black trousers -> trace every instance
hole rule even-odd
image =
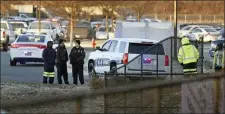
[[[63,75],[64,82],[65,84],[69,84],[68,79],[67,65],[66,63],[59,63],[61,64],[57,64],[57,76],[58,84],[62,84],[62,77]]]
[[[46,83],[53,84],[54,80],[54,65],[50,64],[46,64],[45,62],[44,67],[43,81],[43,84],[48,84]],[[52,74],[49,74],[50,73]]]
[[[79,80],[82,86],[84,84],[84,80],[83,71],[83,65],[73,64],[72,65],[73,79],[73,83],[77,85],[78,84],[77,81],[78,76],[79,76]]]
[[[43,84],[48,84],[46,83],[53,84],[54,80],[54,77],[49,77],[43,76]],[[48,79],[49,79],[49,80],[48,81]]]

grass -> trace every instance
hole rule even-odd
[[[142,90],[134,92],[126,93],[122,93],[107,95],[107,112],[110,113],[125,113],[123,112],[130,113],[153,113],[154,111],[155,96],[156,91],[147,89],[148,90]],[[178,113],[180,108],[181,96],[180,92],[181,88],[179,87],[166,87],[168,88],[163,88],[161,91],[161,112],[164,113]],[[111,79],[107,80],[108,86],[109,87],[120,87],[121,85],[130,84],[138,82],[137,80],[135,81],[128,80],[123,78]],[[93,90],[98,89],[104,88],[104,79],[96,79],[98,78],[91,80],[91,86]],[[149,83],[157,81],[156,79],[152,79],[148,81],[150,82]]]

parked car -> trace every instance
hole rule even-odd
[[[181,37],[186,35],[189,34],[192,29],[197,28],[214,28],[212,26],[202,25],[188,25],[184,27],[179,30],[179,36]]]
[[[10,55],[10,65],[12,66],[16,66],[17,63],[24,64],[27,62],[44,62],[42,57],[42,53],[45,48],[47,48],[47,42],[49,41],[53,41],[53,39],[48,35],[40,34],[20,34],[17,39],[11,44],[9,53]],[[56,45],[53,45],[54,50],[57,46],[57,43]]]
[[[220,35],[220,32],[219,32],[213,28],[201,28],[200,27],[192,29],[189,33],[190,35],[195,37],[199,42],[200,40],[200,36],[203,36],[203,41],[206,42],[210,42],[216,40],[217,40]]]
[[[49,21],[41,21],[40,28],[40,33],[43,34],[48,34],[53,38],[51,39],[56,40],[60,38],[58,36],[57,38],[56,32],[57,34],[56,29],[53,24]],[[31,23],[30,24],[28,28],[27,32],[32,33],[39,33],[39,22],[37,21],[35,21]]]
[[[100,74],[100,76],[105,72],[124,73],[124,67],[116,71],[114,70],[126,64],[132,60],[137,56],[143,52],[150,47],[155,45],[158,41],[148,40],[150,39],[130,38],[114,38],[108,40],[100,47],[96,47],[96,51],[90,53],[88,60],[88,72],[90,77],[91,77],[97,74]],[[140,73],[141,71],[141,63],[143,66],[143,73],[156,73],[157,69],[156,65],[157,61],[156,57],[157,57],[156,47],[152,49],[143,54],[142,58],[140,57],[136,59],[127,65],[126,70],[127,73]],[[165,54],[165,50],[162,44],[158,44],[158,73],[168,73],[169,71],[169,57]],[[141,62],[142,59],[142,64]],[[150,77],[152,76],[147,76]]]
[[[3,47],[3,51],[7,51],[8,49],[8,45],[12,43],[15,39],[16,38],[11,24],[7,21],[5,21],[1,20],[1,44]]]
[[[95,38],[95,32],[93,28],[91,26],[90,22],[84,21],[80,21],[82,22],[78,22],[74,28],[74,34],[75,38],[80,39],[88,39]]]
[[[114,33],[115,31],[113,27],[111,26],[108,27],[108,33],[107,35],[106,28],[107,27],[103,26],[99,28],[96,32],[96,39],[103,39],[114,38],[115,37]]]
[[[51,19],[47,19],[49,22],[50,20],[55,27],[56,29],[56,34],[57,36],[55,37],[64,38],[65,32],[65,30],[62,26],[59,19],[53,19],[55,18]]]
[[[210,57],[214,57],[214,55],[217,45],[223,43],[224,47],[225,45],[225,39],[219,39],[211,42],[211,46],[209,50],[209,55]]]
[[[27,23],[25,22],[27,21],[17,21],[13,20],[9,22],[12,26],[14,32],[16,36],[16,37],[21,34],[25,32],[26,32],[26,31],[28,27]]]

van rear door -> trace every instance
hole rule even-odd
[[[144,56],[140,56],[130,63],[128,65],[128,70],[133,71],[141,71],[141,64],[142,66],[142,71],[145,72],[157,72],[157,46],[158,48],[158,72],[165,72],[165,54],[164,49],[162,44],[158,44],[158,45],[149,50],[142,55]],[[129,43],[128,52],[128,60],[130,61],[152,46],[156,45],[155,44],[148,42],[149,43],[144,42],[146,43]]]

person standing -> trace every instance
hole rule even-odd
[[[56,55],[56,51],[52,48],[53,44],[53,42],[52,41],[48,41],[47,44],[47,48],[44,49],[42,55],[42,56],[44,60],[44,67],[43,80],[43,84],[48,84],[46,83],[53,84],[54,80],[54,70]],[[49,82],[48,80],[49,77]]]
[[[64,82],[65,84],[69,84],[68,79],[67,65],[68,57],[68,53],[66,47],[65,47],[63,39],[59,39],[59,45],[56,49],[57,51],[56,56],[56,60],[57,74],[58,84],[62,84],[62,77],[63,75]]]
[[[224,53],[223,44],[218,44],[214,55],[213,66],[214,69],[217,73],[217,71],[221,71],[224,67]]]
[[[190,43],[189,38],[185,37],[181,39],[181,44],[183,45],[179,48],[178,55],[178,59],[179,63],[183,66],[183,70],[184,74],[190,74],[197,73],[197,64],[199,57],[199,53],[195,46]]]
[[[82,86],[84,83],[83,69],[85,54],[84,47],[83,49],[80,45],[80,40],[76,40],[75,42],[75,46],[72,49],[69,55],[70,61],[72,65],[73,79],[73,84],[77,85],[77,79],[79,75],[79,80]]]

